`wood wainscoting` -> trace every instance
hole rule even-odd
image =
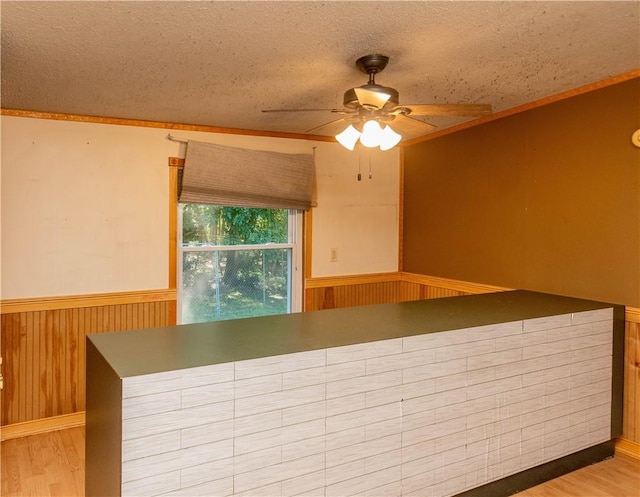
[[[312,278],[306,278],[305,283],[304,311],[310,311],[388,303],[394,303],[404,301],[402,290],[402,284],[399,273],[380,273],[354,276]]]
[[[623,438],[635,444],[626,446],[628,452],[635,451],[636,457],[640,458],[640,309],[636,308],[627,308],[625,319],[625,359],[624,384]]]
[[[11,429],[3,430],[2,437],[49,430],[56,424],[50,417],[60,416],[60,425],[83,421],[85,381],[85,334],[175,325],[176,305],[176,290],[153,291],[2,302],[1,341],[5,387],[1,394],[1,425]],[[321,278],[308,278],[305,282],[305,307],[307,311],[501,291],[505,288],[408,273],[394,272],[367,275]],[[640,309],[627,307],[625,327],[625,366],[623,439],[619,449],[640,458]]]
[[[507,290],[506,288],[409,273],[393,272],[353,276],[318,278],[308,278],[305,282],[305,311],[319,310],[385,303],[391,303],[407,301],[501,291]]]
[[[1,315],[1,347],[3,363],[4,388],[1,393],[0,424],[6,426],[81,412],[85,410],[85,335],[92,333],[101,333],[171,325],[175,324],[176,304],[176,290],[154,290],[146,291],[22,300],[6,300],[2,302]]]

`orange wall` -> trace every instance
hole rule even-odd
[[[522,288],[640,306],[640,149],[633,146],[630,139],[633,132],[640,127],[640,78],[621,83],[407,147],[404,153],[404,226],[403,271],[516,288]]]

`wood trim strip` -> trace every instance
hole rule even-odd
[[[311,278],[312,272],[312,260],[313,218],[313,208],[312,208],[303,212],[303,277],[302,300],[302,309],[305,311],[311,310],[310,306],[313,298],[313,293],[308,286],[308,282]]]
[[[178,262],[177,263],[178,255],[178,189],[179,169],[183,168],[185,163],[185,159],[177,157],[169,157],[169,165],[170,169],[169,176],[169,256],[169,271],[168,284],[169,288],[176,291],[176,298],[169,307],[169,324],[173,325],[177,324],[178,305],[177,298]]]
[[[178,298],[175,288],[171,289],[145,290],[139,291],[93,294],[37,298],[4,300],[0,302],[0,314],[5,314],[25,312],[89,307],[169,301],[174,301]]]
[[[525,104],[501,111],[491,115],[465,122],[455,126],[438,131],[400,143],[401,147],[411,146],[422,142],[427,141],[470,128],[520,113],[576,96],[620,83],[636,78],[640,77],[640,68],[632,71],[573,89],[551,96],[547,97]]]
[[[177,289],[177,250],[178,236],[177,232],[178,220],[178,168],[172,165],[180,159],[169,157],[169,197],[168,220],[169,237],[168,258],[168,288],[173,289]]]
[[[507,288],[484,284],[462,281],[450,279],[403,272],[401,275],[401,280],[407,282],[453,290],[469,293],[481,293],[503,291],[510,290]]]
[[[403,264],[404,226],[404,148],[400,147],[399,152],[399,194],[398,213],[399,211],[398,220],[398,271],[403,272]]]
[[[85,424],[85,411],[56,416],[2,426],[0,430],[0,441],[2,441],[60,430],[84,426]]]
[[[169,308],[169,323],[173,325],[177,324],[177,296],[178,266],[177,264],[178,252],[178,187],[179,169],[184,166],[184,159],[175,157],[169,157],[169,178],[168,227],[169,231],[168,246],[168,288],[175,292],[176,297]]]
[[[204,125],[197,125],[117,118],[111,117],[103,117],[69,114],[16,109],[0,108],[0,115],[41,119],[115,125],[161,128],[172,130],[194,131],[227,134],[295,139],[328,142],[335,142],[335,137],[295,133],[277,132],[220,127]]]
[[[366,284],[386,282],[395,282],[400,281],[400,272],[391,272],[389,273],[377,273],[358,275],[351,275],[331,277],[325,277],[309,278],[305,280],[305,289],[332,287]]]
[[[640,443],[635,442],[622,438],[618,438],[615,443],[615,449],[616,453],[621,453],[640,460]]]
[[[307,281],[311,279],[312,271],[312,241],[313,229],[312,231],[313,223],[313,208],[303,212],[304,233],[303,248],[304,269],[305,289],[308,288]]]

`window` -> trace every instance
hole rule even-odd
[[[301,259],[300,245],[298,241],[302,217],[299,211],[283,209],[251,208],[190,204],[180,204],[179,243],[179,268],[182,260],[179,283],[178,323],[192,323],[296,312],[301,310],[301,277],[298,270]]]

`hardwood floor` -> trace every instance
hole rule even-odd
[[[40,435],[21,438],[2,442],[1,449],[1,497],[84,497],[84,428],[72,428]],[[640,497],[640,460],[618,454],[615,458],[584,468],[516,494],[517,497]]]
[[[583,468],[514,495],[519,497],[640,497],[640,460],[629,457],[618,453],[614,458]]]
[[[3,441],[1,445],[1,497],[77,497],[84,496],[84,458],[85,446],[84,427],[50,432],[45,434]]]

